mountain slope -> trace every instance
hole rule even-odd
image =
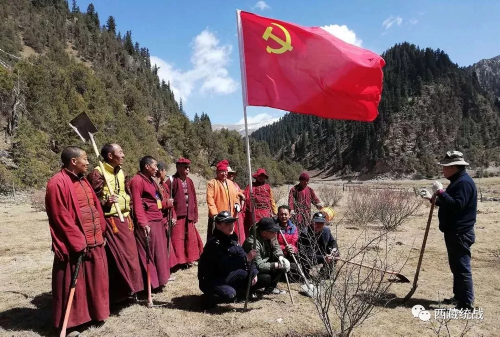
[[[232,131],[237,131],[240,135],[244,136],[245,134],[245,125],[243,124],[213,124],[213,129],[215,130],[226,129]],[[249,134],[251,134],[255,131],[265,126],[270,125],[279,121],[281,119],[279,118],[272,118],[267,120],[255,123],[248,123],[248,130]]]
[[[487,166],[491,162],[499,162],[500,128],[499,110],[492,97],[479,83],[476,76],[466,69],[459,67],[450,60],[447,54],[440,50],[422,49],[406,42],[394,46],[383,54],[386,64],[384,71],[384,89],[377,119],[372,123],[366,123],[321,119],[310,115],[288,114],[279,122],[252,133],[253,138],[268,142],[272,153],[278,158],[291,158],[309,169],[319,170],[325,176],[353,171],[369,176],[387,174],[394,176],[432,176],[439,171],[435,161],[450,149],[462,150],[473,165]]]
[[[8,185],[12,179],[26,186],[44,186],[48,177],[60,167],[59,154],[66,145],[78,145],[84,147],[95,165],[92,147],[80,140],[68,125],[69,121],[80,112],[87,112],[99,130],[96,136],[99,145],[109,142],[117,142],[122,145],[126,154],[125,172],[135,175],[140,157],[151,154],[163,161],[170,162],[181,155],[191,159],[193,171],[208,177],[213,175],[212,167],[221,159],[227,158],[240,173],[237,179],[244,186],[247,169],[244,141],[237,132],[224,130],[213,131],[209,116],[203,115],[190,121],[176,100],[169,84],[159,80],[157,67],[151,67],[149,50],[133,40],[131,31],[123,33],[115,31],[117,24],[112,16],[101,22],[98,13],[91,3],[83,14],[74,0],[70,11],[66,0],[18,0],[3,2],[0,6],[0,122],[7,135],[7,144],[3,148],[9,157],[0,161],[0,184]],[[301,169],[299,165],[290,166],[272,159],[267,144],[252,140],[254,166],[265,166],[271,174],[271,183],[279,184],[294,180]],[[4,165],[13,158],[15,165]]]
[[[475,72],[477,76],[479,83],[487,90],[491,92],[500,100],[500,55],[490,59],[484,59],[474,64],[469,69]]]

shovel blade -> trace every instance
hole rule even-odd
[[[72,120],[70,121],[70,125],[80,137],[84,142],[91,140],[90,134],[94,134],[98,131],[97,129],[88,116],[85,112],[83,112],[77,116]]]

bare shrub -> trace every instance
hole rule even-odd
[[[2,194],[6,194],[12,191],[13,186],[15,182],[15,178],[13,173],[2,164],[0,162],[0,193]]]
[[[325,206],[334,207],[338,205],[341,200],[343,196],[343,189],[337,186],[325,185],[320,187],[317,190],[319,198],[321,199],[324,205]]]
[[[37,211],[41,212],[45,212],[46,211],[45,202],[45,190],[35,190],[32,195],[31,200],[32,204],[31,207]]]
[[[278,207],[279,206],[284,204],[288,205],[288,192],[285,188],[279,187],[275,188],[274,187],[272,191],[273,193],[273,197]]]
[[[384,229],[389,230],[394,230],[400,226],[411,216],[416,212],[423,203],[423,199],[412,194],[414,193],[391,190],[379,190],[376,194],[376,204],[374,210],[375,216],[381,223]]]
[[[356,225],[363,226],[375,220],[376,220],[375,207],[376,209],[377,199],[376,201],[377,195],[373,191],[367,188],[356,188],[349,192],[347,207],[346,217],[348,221]]]
[[[388,232],[369,233],[364,229],[351,245],[343,247],[339,241],[339,250],[342,258],[345,262],[340,260],[335,263],[325,263],[312,268],[308,275],[308,292],[322,322],[329,336],[350,336],[354,329],[363,324],[365,320],[374,315],[387,303],[389,287],[393,284],[386,280],[387,275],[384,271],[393,270],[400,271],[406,262],[401,263],[402,251],[392,251],[398,246],[394,243],[389,244]],[[300,247],[300,265],[310,266],[316,264],[315,255],[310,253],[303,253],[304,249],[316,251],[318,247],[316,236],[311,230],[302,234],[308,236],[309,247]],[[350,262],[358,262],[377,269],[365,268]],[[380,246],[385,247],[384,249],[369,249]]]
[[[467,336],[474,326],[469,319],[453,319],[449,317],[440,318],[436,318],[436,322],[429,320],[430,327],[428,328],[438,337],[448,337],[457,336],[462,337]]]

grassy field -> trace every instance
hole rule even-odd
[[[201,299],[196,276],[197,269],[193,268],[176,272],[176,281],[169,283],[162,293],[154,294],[155,304],[162,305],[151,309],[139,304],[112,308],[112,315],[103,325],[91,327],[84,332],[83,336],[299,336],[324,334],[323,326],[310,299],[298,293],[300,284],[292,284],[295,301],[295,305],[291,305],[288,295],[266,296],[258,302],[250,303],[248,312],[243,312],[243,304],[224,305],[208,312],[201,311]],[[50,237],[46,214],[33,208],[29,198],[20,196],[16,199],[6,197],[1,199],[0,226],[0,336],[50,336],[55,334],[51,326],[51,272],[53,256],[50,250]],[[433,313],[430,322],[423,322],[411,315],[411,306],[421,303],[427,310],[439,307],[439,300],[451,296],[452,276],[449,270],[443,237],[437,228],[437,212],[435,212],[417,290],[407,307],[399,304],[412,285],[394,283],[389,290],[389,298],[394,299],[386,305],[376,307],[377,314],[366,320],[363,325],[354,331],[353,336],[435,336],[430,324],[436,324]],[[475,306],[484,309],[484,320],[470,322],[469,336],[500,336],[500,324],[498,319],[500,309],[500,252],[500,231],[498,224],[500,213],[500,202],[479,202],[478,221],[476,227],[476,243],[472,248],[474,278],[476,298]],[[403,226],[391,234],[391,240],[398,243],[402,250],[410,255],[402,273],[412,280],[414,275],[430,205],[425,204]],[[340,250],[359,234],[359,230],[344,221],[336,229]],[[430,181],[377,181],[368,184],[375,187],[396,187],[407,188],[430,186]],[[500,196],[500,178],[484,178],[477,182],[486,196]],[[206,206],[200,201],[200,222],[198,226],[201,236],[205,239],[207,213]],[[455,336],[464,328],[465,321],[458,320],[449,322],[450,335]],[[338,219],[342,218],[346,210],[347,191],[336,210]],[[200,188],[198,197],[204,200],[203,181],[199,180],[194,185]],[[275,191],[283,203],[286,199],[286,192]],[[335,182],[321,182],[325,184],[341,185]],[[319,187],[321,183],[316,181],[312,187]],[[279,288],[286,289],[286,284],[280,284]]]

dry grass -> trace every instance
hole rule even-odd
[[[267,296],[261,301],[249,304],[250,312],[242,313],[243,304],[225,305],[208,313],[200,311],[200,293],[195,268],[177,272],[177,281],[169,283],[163,293],[153,295],[155,303],[164,303],[165,307],[149,309],[138,304],[120,308],[113,308],[111,317],[101,326],[87,329],[83,336],[292,336],[319,335],[324,333],[323,326],[310,300],[294,291],[295,305],[291,306],[289,296]],[[31,209],[28,198],[21,202],[2,199],[0,214],[0,318],[0,336],[53,336],[50,317],[51,303],[50,289],[51,281],[52,255],[50,251],[50,237],[45,213]],[[411,287],[407,284],[393,284],[390,289],[389,304],[381,306],[380,313],[369,319],[352,334],[355,336],[434,336],[429,324],[411,316],[411,307],[416,304],[424,305],[426,309],[439,307],[438,301],[451,295],[452,277],[448,267],[443,237],[437,228],[437,212],[432,224],[417,291],[407,307],[400,306],[397,301],[404,297]],[[478,322],[472,328],[469,336],[500,336],[500,324],[497,318],[500,313],[500,299],[497,295],[500,290],[500,259],[498,255],[500,202],[484,202],[479,204],[478,223],[476,227],[477,243],[472,247],[473,261],[473,273],[476,295],[476,306],[484,309],[484,321]],[[391,241],[411,255],[402,273],[412,280],[414,274],[429,208],[425,203],[422,208],[396,231],[391,233]],[[345,222],[332,231],[337,232],[340,250],[354,240],[359,231],[349,229],[351,224]],[[378,186],[429,187],[430,181],[371,183]],[[490,191],[500,191],[500,178],[482,178],[480,184]],[[202,206],[199,227],[201,237],[205,238],[206,224],[206,206]],[[347,198],[343,198],[335,210],[338,218],[344,217],[347,210]],[[449,322],[452,335],[459,331],[464,322]],[[292,289],[299,290],[299,284],[293,284]],[[286,289],[285,284],[280,284],[281,289]],[[280,317],[284,323],[277,322]]]

